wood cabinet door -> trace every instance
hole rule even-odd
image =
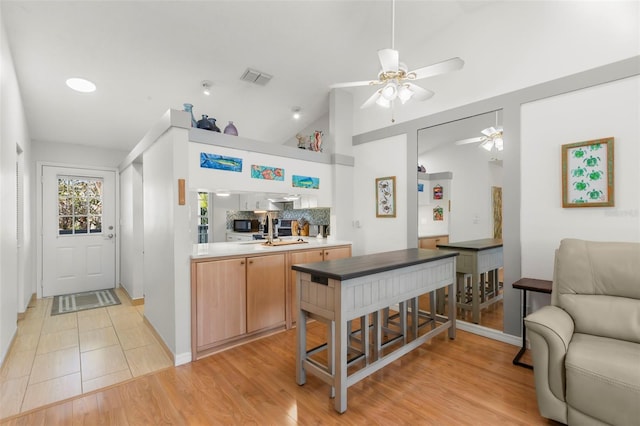
[[[324,257],[323,249],[313,249],[315,250],[293,251],[289,253],[289,271],[290,313],[291,323],[295,323],[297,320],[298,308],[296,286],[296,271],[292,270],[290,266],[296,264],[311,263],[323,261]]]
[[[346,247],[339,247],[327,249],[324,250],[324,261],[332,260],[351,257],[351,247],[350,246]]]
[[[448,236],[439,236],[441,237],[425,238],[421,238],[419,241],[419,246],[420,248],[429,249],[437,249],[437,244],[445,244],[449,242],[449,240]]]
[[[245,258],[197,263],[196,269],[196,308],[197,347],[205,347],[216,342],[241,335],[246,333],[246,304]]]
[[[276,254],[247,258],[247,333],[276,326],[285,322],[286,292],[285,254]]]

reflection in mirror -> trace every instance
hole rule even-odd
[[[509,142],[502,140],[502,111],[498,110],[418,130],[418,183],[424,185],[418,195],[418,218],[419,246],[425,248],[449,242],[454,243],[491,238],[502,238],[502,196],[503,162],[502,147]],[[498,330],[503,330],[503,300],[498,296],[502,294],[503,272],[501,267],[498,272],[499,289],[493,303],[487,303],[481,311],[479,325]],[[471,310],[459,308],[457,313],[460,320],[472,322]],[[458,301],[463,303],[468,296],[468,287],[460,285],[458,291]],[[490,274],[485,274],[485,290],[489,290]],[[486,293],[481,302],[489,302],[494,295]]]
[[[316,236],[319,231],[326,237],[329,231],[330,209],[319,207],[316,196],[301,194],[261,193],[254,193],[231,191],[221,192],[189,191],[189,204],[191,208],[192,227],[195,231],[193,241],[198,244],[207,243],[218,243],[230,241],[258,238],[269,231],[265,227],[267,211],[276,212],[275,217],[296,222],[300,219],[307,224],[300,235]],[[234,230],[234,220],[245,220],[248,227],[240,232]],[[280,230],[282,235],[287,234],[286,226],[277,225],[276,232]]]

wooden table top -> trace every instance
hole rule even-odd
[[[537,279],[529,278],[522,278],[512,284],[513,288],[529,291],[539,292],[544,293],[552,293],[552,281],[546,280]]]
[[[483,239],[467,241],[451,243],[437,244],[437,248],[457,249],[477,251],[485,250],[489,249],[503,246],[503,239],[497,239],[489,238],[487,239]]]
[[[440,250],[420,249],[415,248],[409,249],[358,256],[349,258],[330,260],[329,261],[292,265],[292,269],[297,271],[309,273],[316,276],[344,281],[346,280],[413,265],[424,263],[446,258],[458,256],[457,252],[445,250]]]

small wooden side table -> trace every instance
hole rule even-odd
[[[527,298],[527,291],[545,293],[550,294],[552,291],[552,281],[528,278],[523,278],[513,283],[512,287],[523,291],[522,304],[522,346],[521,348],[513,360],[513,364],[527,368],[533,369],[533,366],[520,361],[520,359],[523,355],[526,349],[526,327],[524,322],[524,318],[526,315],[526,310],[527,306],[526,302]]]

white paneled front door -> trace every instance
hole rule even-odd
[[[43,240],[42,291],[44,297],[77,292],[95,290],[115,287],[115,257],[116,253],[115,216],[115,172],[50,166],[42,166],[42,222]]]

